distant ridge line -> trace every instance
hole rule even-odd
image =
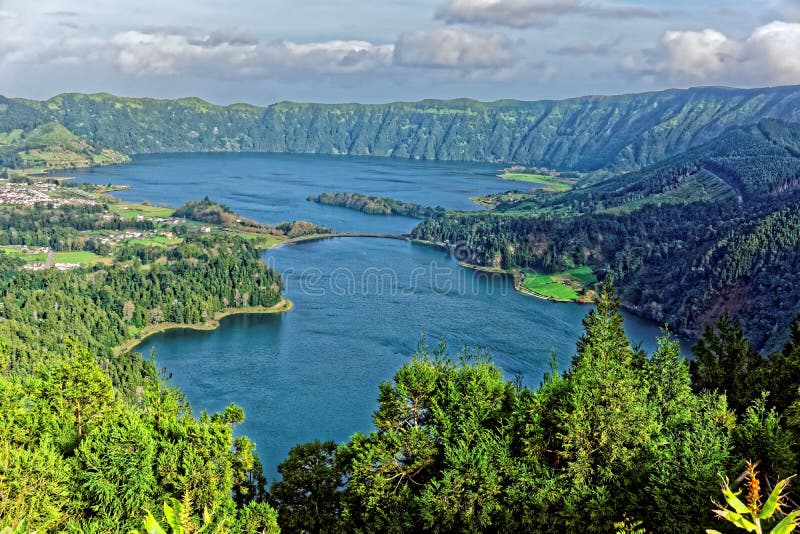
[[[467,99],[369,104],[325,104],[282,102],[263,107],[241,104],[218,106],[195,97],[172,100],[123,98],[100,93],[89,95],[69,92],[44,101],[0,98],[0,132],[27,131],[47,123],[58,123],[97,148],[110,149],[127,155],[175,152],[250,152],[377,156],[397,158],[530,165],[565,171],[592,172],[602,170],[614,172],[634,170],[712,140],[730,127],[754,124],[765,117],[800,122],[800,85],[755,89],[708,87],[605,96],[588,96],[559,100],[481,102]]]
[[[397,104],[421,104],[428,103],[451,104],[466,103],[488,105],[508,103],[521,104],[547,102],[565,102],[577,100],[618,98],[635,96],[708,90],[721,91],[749,91],[756,92],[788,90],[800,90],[800,84],[748,88],[731,86],[695,86],[684,88],[677,87],[638,92],[610,93],[592,93],[562,98],[547,98],[531,99],[503,98],[492,100],[483,100],[470,97],[440,98],[425,98],[414,100],[403,100],[372,102],[342,101],[332,102],[281,100],[267,104],[257,104],[241,101],[224,104],[219,104],[198,96],[188,95],[174,98],[147,96],[122,95],[104,91],[94,92],[62,92],[45,99],[31,99],[24,97],[11,97],[0,94],[0,100],[10,100],[22,102],[48,102],[60,98],[73,96],[100,97],[124,100],[136,100],[160,102],[177,102],[194,100],[209,105],[223,108],[250,107],[265,110],[273,106],[284,104],[292,104],[330,106],[383,106]]]

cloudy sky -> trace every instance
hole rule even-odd
[[[0,95],[44,98],[67,91],[104,92],[135,96],[172,97],[195,95],[220,103],[245,102],[266,104],[282,100],[334,102],[379,102],[428,98],[533,99],[630,92],[699,85],[761,86],[800,83],[800,0],[706,0],[297,0],[137,0],[0,0]]]

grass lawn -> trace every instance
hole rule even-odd
[[[284,243],[287,239],[285,237],[271,236],[263,237],[257,241],[257,242],[260,247],[262,246],[265,248],[271,248],[280,244]]]
[[[123,203],[113,204],[109,207],[110,212],[132,219],[141,216],[146,218],[151,217],[167,218],[172,216],[174,212],[174,208],[122,202]]]
[[[544,186],[543,189],[554,192],[564,192],[570,190],[574,184],[573,180],[545,175],[521,173],[512,173],[506,172],[499,176],[506,180],[523,182],[536,184]]]
[[[55,255],[54,262],[59,263],[78,263],[82,264],[103,263],[111,261],[111,258],[100,256],[92,252],[86,251],[72,251],[70,252],[56,252]]]
[[[125,242],[132,245],[155,246],[166,247],[180,244],[184,240],[180,238],[169,238],[165,236],[157,235],[140,238],[131,239]]]
[[[274,247],[285,242],[287,238],[284,236],[278,236],[259,233],[241,232],[234,232],[232,234],[239,236],[252,242],[253,246],[261,249],[265,249]]]
[[[280,236],[269,236],[265,237],[257,238],[256,242],[260,248],[271,248],[281,244],[285,242],[287,238]]]
[[[597,282],[597,278],[592,271],[590,267],[583,266],[566,272],[567,275],[579,280],[582,284],[587,285],[592,284]]]
[[[586,296],[585,287],[595,283],[597,279],[589,267],[581,267],[572,270],[553,274],[541,274],[528,270],[524,271],[526,276],[521,285],[522,289],[539,296],[551,299],[567,301],[577,301]]]

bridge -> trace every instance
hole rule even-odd
[[[363,238],[373,238],[392,239],[410,241],[411,237],[410,234],[393,234],[371,233],[333,232],[335,233],[319,234],[315,234],[291,238],[285,241],[284,244],[291,244],[333,238],[354,238],[358,237]]]

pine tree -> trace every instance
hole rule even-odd
[[[702,337],[692,348],[695,358],[690,367],[693,386],[696,391],[717,391],[727,396],[729,406],[740,414],[755,400],[760,397],[762,389],[761,383],[764,359],[755,351],[745,335],[741,323],[731,318],[726,312],[714,327],[708,325]]]
[[[570,527],[587,531],[602,531],[620,516],[631,499],[626,497],[627,486],[634,486],[641,475],[647,458],[646,452],[655,428],[653,415],[648,406],[647,389],[643,383],[639,355],[632,348],[623,328],[623,319],[619,309],[619,300],[610,281],[605,281],[598,295],[596,309],[590,312],[584,320],[585,331],[578,344],[578,349],[567,375],[569,385],[559,431],[563,472],[570,486],[565,507],[591,510],[585,516],[577,515],[572,518],[580,522]],[[617,488],[609,495],[607,485]]]
[[[288,458],[277,467],[282,479],[274,483],[271,488],[272,502],[278,512],[279,523],[286,532],[296,532],[323,533],[336,531],[337,522],[341,519],[341,491],[343,483],[341,468],[336,461],[336,443],[332,441],[322,442],[316,441],[296,446],[290,450]]]
[[[781,351],[770,356],[763,372],[764,376],[761,382],[765,389],[769,391],[768,403],[776,408],[779,412],[784,413],[792,404],[798,400],[798,389],[800,385],[800,316],[798,316],[792,324],[789,340]]]

